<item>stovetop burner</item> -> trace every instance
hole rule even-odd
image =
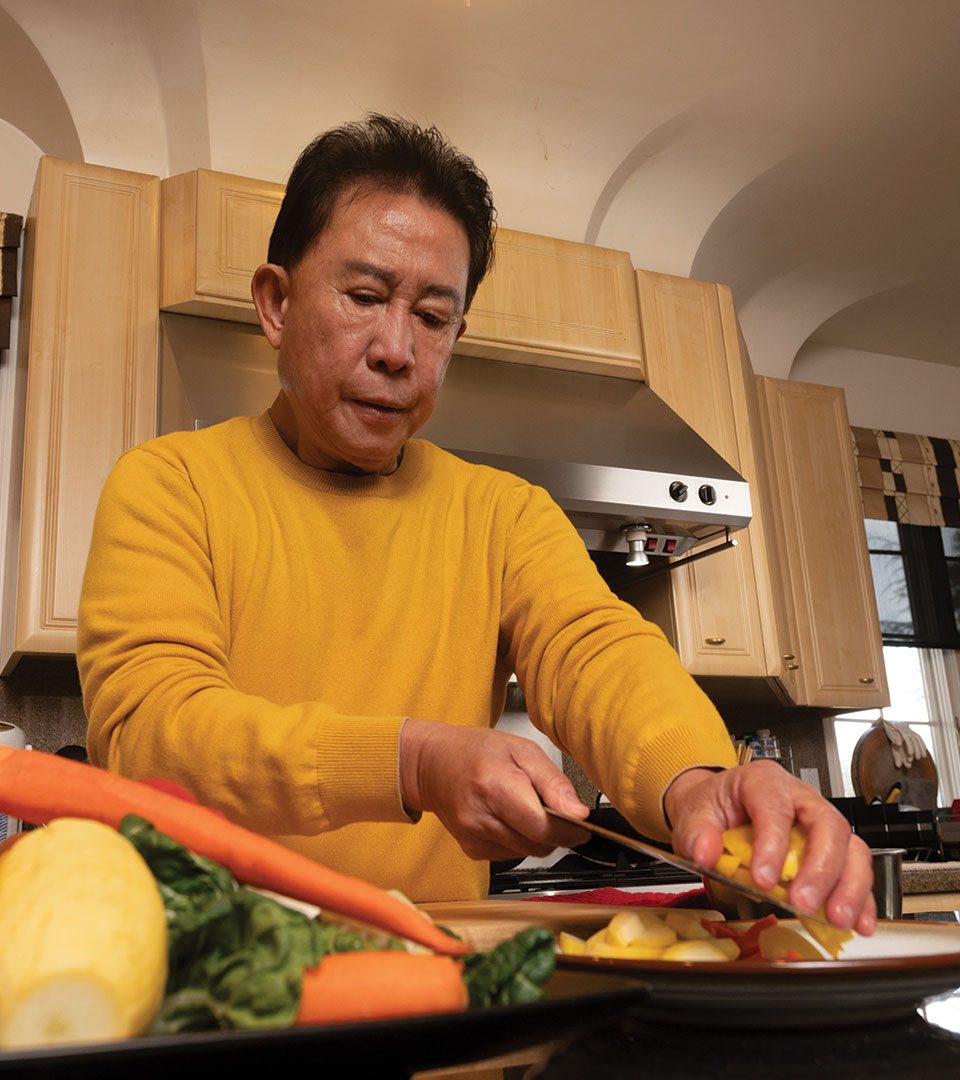
[[[682,884],[698,885],[701,880],[697,875],[642,855],[632,858],[620,853],[615,864],[609,865],[591,861],[571,852],[548,867],[525,868],[521,865],[510,869],[495,870],[491,875],[490,894],[547,892],[552,891],[585,891],[603,887],[624,888],[632,886],[650,886]]]

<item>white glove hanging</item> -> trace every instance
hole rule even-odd
[[[928,750],[921,737],[903,722],[893,722],[881,718],[878,722],[882,727],[891,747],[895,768],[909,769],[915,761],[928,756]]]

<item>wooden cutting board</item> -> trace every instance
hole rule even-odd
[[[894,763],[892,748],[880,725],[868,729],[859,739],[852,754],[850,770],[854,792],[868,803],[878,797],[883,801],[898,782],[902,784],[907,778],[931,781],[936,787],[938,775],[931,755],[915,760],[909,768],[897,767]]]
[[[438,924],[448,927],[477,950],[489,949],[528,926],[547,926],[556,934],[563,930],[581,936],[586,936],[605,925],[619,912],[624,910],[623,906],[527,900],[504,900],[458,901],[427,903],[416,905]],[[700,917],[722,920],[722,913],[701,909],[643,907],[645,911],[663,915],[671,911],[685,911]]]

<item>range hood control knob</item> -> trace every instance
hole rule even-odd
[[[704,484],[699,489],[699,497],[702,502],[707,505],[714,505],[717,500],[717,494],[716,490],[712,485]]]
[[[669,487],[669,493],[672,499],[678,502],[682,502],[686,500],[688,493],[688,486],[684,483],[680,481],[673,481]]]

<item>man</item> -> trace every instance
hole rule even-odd
[[[254,274],[252,290],[261,327],[277,355],[281,390],[267,414],[151,441],[120,459],[101,496],[81,602],[78,654],[94,762],[134,776],[161,775],[180,782],[228,816],[337,868],[426,900],[485,896],[489,861],[577,843],[583,833],[544,814],[543,804],[586,816],[570,784],[533,743],[495,730],[510,673],[516,671],[535,723],[578,760],[612,801],[646,834],[666,839],[704,863],[716,860],[722,828],[752,818],[758,828],[754,879],[763,887],[774,883],[795,818],[809,830],[809,854],[790,894],[796,904],[812,911],[825,901],[832,922],[870,932],[874,921],[869,853],[826,800],[770,762],[737,769],[722,720],[682,668],[660,632],[606,589],[572,527],[546,493],[506,473],[464,463],[413,435],[429,416],[473,295],[492,258],[493,206],[483,175],[434,131],[378,115],[323,135],[304,151],[292,174],[264,264]]]

